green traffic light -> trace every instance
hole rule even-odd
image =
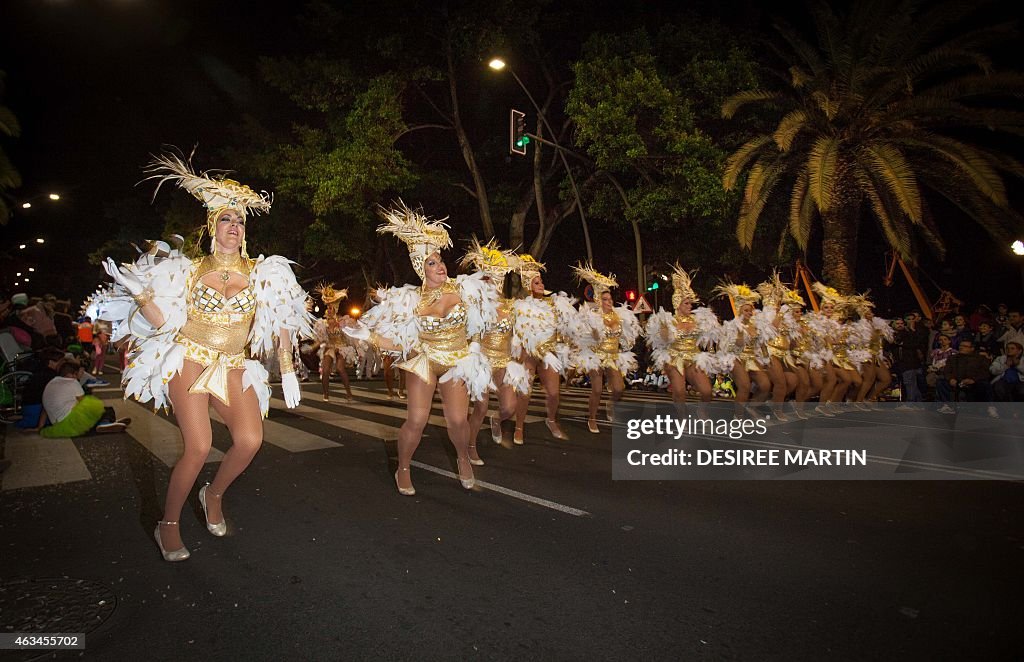
[[[653,282],[649,289],[651,290],[655,290],[659,289],[659,284],[656,280],[655,282]]]

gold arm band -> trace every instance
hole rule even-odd
[[[139,308],[140,309],[151,303],[154,297],[154,291],[148,287],[138,295],[134,295],[133,298]]]
[[[290,352],[284,352],[280,347],[277,352],[279,364],[282,375],[294,372],[293,358]]]

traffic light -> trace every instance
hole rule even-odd
[[[626,297],[627,301],[633,302],[636,301],[636,291],[632,290],[627,290],[626,293]]]
[[[530,140],[529,136],[526,133],[526,128],[525,113],[512,108],[510,116],[510,152],[514,154],[526,155],[526,147]]]
[[[660,288],[659,283],[656,279],[647,289],[647,291],[652,291],[657,290]]]

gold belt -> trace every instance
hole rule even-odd
[[[188,320],[176,337],[175,341],[185,348],[185,359],[204,366],[204,370],[189,388],[189,393],[207,393],[214,396],[226,405],[231,406],[228,390],[228,370],[241,369],[245,366],[245,350],[251,318],[242,318],[225,327],[190,315]]]
[[[485,356],[487,356],[494,368],[504,368],[507,364],[511,356],[512,332],[493,331],[483,333],[480,339],[480,346]]]
[[[421,347],[420,353],[411,359],[398,364],[399,368],[415,374],[427,383],[431,383],[433,377],[437,377],[445,371],[454,366],[457,361],[468,355],[468,342],[464,323],[435,331],[427,331],[421,330],[419,336]]]
[[[240,354],[245,350],[250,328],[249,320],[243,318],[227,324],[221,324],[190,316],[178,335],[188,338],[201,345],[226,354]]]
[[[619,349],[619,336],[605,336],[602,340],[598,349],[599,352],[608,353],[618,353]]]

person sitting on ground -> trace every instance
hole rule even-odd
[[[1003,402],[1017,402],[1024,401],[1024,367],[1021,360],[1024,347],[1021,343],[1012,341],[1007,344],[1005,353],[999,356],[991,363],[989,371],[994,377],[991,383],[995,401]]]
[[[82,436],[93,430],[100,433],[123,432],[131,419],[115,420],[112,408],[105,408],[102,402],[94,396],[85,394],[79,381],[85,370],[80,363],[73,360],[66,360],[61,364],[58,377],[53,378],[45,387],[42,398],[43,410],[37,429],[44,438],[69,438]],[[47,427],[43,427],[48,420],[53,423]]]
[[[950,394],[955,390],[959,388],[960,400],[972,402],[991,401],[989,362],[986,358],[975,353],[973,340],[963,339],[960,343],[959,352],[948,359],[943,369],[942,376],[937,383],[937,389],[940,394],[940,400],[948,403]],[[949,406],[944,404],[943,410]]]
[[[22,429],[37,429],[43,410],[42,399],[45,388],[51,380],[59,376],[59,369],[65,358],[64,352],[56,348],[45,348],[37,353],[34,364],[26,367],[32,373],[22,389],[22,419],[15,424]]]

